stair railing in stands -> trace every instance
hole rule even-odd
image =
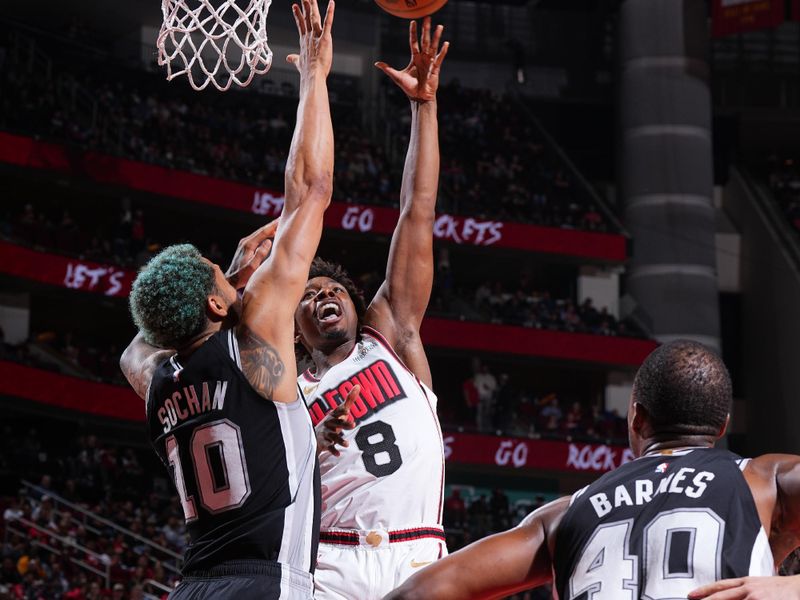
[[[181,555],[174,551],[100,516],[95,513],[65,499],[49,490],[23,480],[23,485],[32,503],[38,503],[40,498],[45,495],[52,499],[54,511],[61,516],[66,512],[71,512],[74,519],[77,513],[83,517],[77,521],[83,526],[94,533],[99,534],[105,529],[112,529],[123,536],[126,540],[133,540],[138,544],[142,544],[150,548],[156,554],[151,554],[150,558],[153,563],[160,561],[163,567],[172,573],[179,574],[183,559]]]
[[[790,224],[788,219],[781,209],[775,196],[766,184],[744,168],[732,168],[731,173],[731,178],[749,192],[756,208],[763,215],[766,224],[771,230],[773,239],[779,240],[783,250],[793,266],[794,271],[800,276],[800,237]]]
[[[603,215],[614,227],[620,233],[630,239],[629,233],[606,203],[577,167],[558,143],[551,135],[529,108],[517,87],[509,86],[508,93],[516,102],[522,113],[528,119],[538,132],[542,139],[555,154],[596,205]]]
[[[173,591],[170,587],[164,584],[159,582],[152,579],[146,579],[143,585],[147,588],[153,588],[162,592],[168,594]],[[157,594],[153,595],[145,592],[145,595],[148,599],[153,598],[157,600],[161,598],[163,594]]]
[[[77,556],[68,556],[70,561],[82,569],[103,578],[106,589],[110,587],[110,565],[105,564],[101,555],[77,543],[72,539],[60,535],[25,518],[20,518],[7,522],[5,528],[5,540],[7,544],[11,535],[24,539],[28,539],[32,545],[57,556],[62,556],[68,548],[76,551]],[[61,548],[50,545],[54,541],[59,543]],[[96,566],[89,563],[87,559],[93,559]]]

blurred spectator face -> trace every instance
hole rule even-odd
[[[130,600],[144,600],[144,594],[142,586],[136,585],[131,589],[130,596]]]

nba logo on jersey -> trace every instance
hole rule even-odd
[[[668,468],[669,464],[670,463],[664,462],[662,463],[661,463],[656,467],[655,472],[658,473],[662,474],[666,472]]]

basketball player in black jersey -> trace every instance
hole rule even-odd
[[[300,96],[296,126],[285,173],[285,203],[269,259],[261,263],[268,250],[265,239],[275,232],[275,223],[260,230],[239,249],[242,300],[220,269],[188,244],[168,247],[141,270],[131,291],[131,311],[140,333],[120,363],[136,391],[146,399],[147,425],[154,448],[172,475],[185,515],[191,541],[184,556],[183,580],[170,597],[176,599],[311,599],[319,523],[319,478],[314,431],[306,407],[297,394],[292,317],[305,285],[307,273],[321,236],[323,216],[332,196],[333,136],[326,81],[331,65],[334,4],[331,0],[323,23],[316,0],[304,0],[302,8],[292,5],[300,37],[300,53],[289,57],[300,73]],[[160,348],[175,349],[166,354]]]
[[[496,598],[553,581],[559,598],[567,600],[647,598],[653,600],[684,598],[695,588],[725,578],[770,574],[788,553],[800,545],[800,456],[766,455],[747,461],[712,446],[726,430],[731,396],[730,378],[722,361],[704,346],[687,340],[662,345],[645,360],[635,379],[628,417],[630,443],[637,459],[618,468],[570,497],[559,499],[530,514],[517,528],[483,539],[421,571],[390,595],[390,599],[454,600],[464,598]],[[755,578],[747,580],[775,586],[786,582]],[[716,600],[751,596],[712,596]],[[753,597],[783,598],[788,596],[770,595]]]

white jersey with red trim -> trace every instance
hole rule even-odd
[[[341,456],[337,457],[324,450],[320,456],[322,499],[321,529],[364,530],[399,530],[441,525],[444,475],[444,449],[436,408],[437,397],[401,361],[380,333],[364,326],[361,337],[348,357],[325,373],[320,381],[307,372],[298,377],[298,385],[308,407],[315,427],[320,427],[326,415],[342,403],[356,383],[362,389],[351,410],[357,427],[343,432],[350,447],[340,448]]]

